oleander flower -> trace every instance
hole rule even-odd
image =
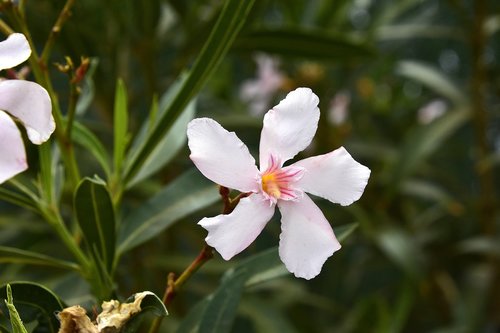
[[[243,101],[247,102],[252,115],[262,115],[270,105],[272,99],[284,84],[286,77],[279,69],[279,63],[277,59],[264,54],[258,54],[255,58],[257,65],[257,77],[246,81],[242,85],[240,91],[240,97]]]
[[[317,129],[319,117],[318,98],[309,88],[298,88],[290,93],[276,106],[265,114],[260,142],[260,171],[255,164],[255,160],[247,148],[234,132],[229,132],[214,120],[207,118],[194,119],[189,123],[187,131],[188,143],[191,153],[190,157],[196,166],[207,178],[221,185],[250,195],[241,199],[231,214],[202,219],[199,224],[208,231],[206,242],[217,250],[224,259],[228,260],[249,246],[256,238],[273,215],[277,205],[281,213],[281,232],[279,246],[279,254],[287,269],[298,277],[310,279],[318,275],[326,259],[341,247],[329,223],[321,211],[304,191],[342,205],[349,205],[360,198],[368,181],[370,170],[354,160],[348,152],[342,147],[327,154],[308,158],[286,166],[283,165],[310,144]]]
[[[1,144],[0,149],[0,184],[27,169],[26,155],[22,137],[15,123],[15,118],[26,128],[28,139],[35,144],[41,144],[47,140],[55,129],[55,123],[51,111],[51,103],[49,95],[45,89],[36,83],[28,81],[12,79],[0,81],[0,140]],[[25,36],[19,33],[13,33],[4,41],[0,42],[0,70],[11,68],[27,60],[31,54],[31,50]]]

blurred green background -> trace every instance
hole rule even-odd
[[[496,0],[309,0],[257,0],[232,48],[196,98],[196,115],[212,117],[239,136],[256,156],[263,114],[295,87],[308,86],[320,97],[321,120],[315,141],[300,157],[322,154],[344,145],[355,159],[373,170],[363,197],[348,208],[317,200],[334,229],[356,223],[358,228],[343,242],[343,248],[327,261],[320,276],[310,281],[284,276],[245,290],[240,301],[232,332],[500,332],[500,222],[498,193],[500,185],[500,2]],[[109,153],[112,149],[113,109],[117,78],[122,78],[128,90],[131,133],[133,137],[147,118],[153,98],[161,97],[196,57],[220,13],[223,1],[173,0],[77,0],[57,42],[53,62],[63,63],[65,55],[77,62],[81,56],[91,57],[93,74],[84,89],[77,119],[101,139]],[[168,271],[181,272],[202,248],[205,231],[195,223],[202,217],[218,215],[222,205],[214,199],[215,204],[175,221],[149,241],[123,256],[116,275],[116,290],[119,297],[148,289],[161,296]],[[171,315],[163,321],[164,332],[175,331],[194,305],[217,288],[221,275],[246,257],[278,244],[279,216],[275,216],[254,245],[227,263],[217,255],[183,289],[169,309]],[[0,243],[65,258],[53,233],[35,214],[1,202]],[[67,304],[93,304],[87,284],[76,275],[53,269],[0,263],[0,281],[25,280],[41,282],[60,294]],[[116,213],[123,218],[192,166],[187,147],[183,146],[166,166],[125,193],[123,210]],[[61,0],[27,0],[27,20],[36,45],[42,45],[65,2]],[[97,162],[85,149],[76,148],[82,174],[106,176]],[[52,75],[63,106],[67,103],[68,87],[66,77],[54,68]],[[257,93],[248,93],[248,85],[256,87]]]

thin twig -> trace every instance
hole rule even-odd
[[[74,4],[74,0],[67,0],[65,5],[61,11],[59,15],[57,20],[52,28],[46,43],[40,57],[41,61],[46,64],[51,52],[56,39],[60,32],[64,24],[71,15],[71,9]]]

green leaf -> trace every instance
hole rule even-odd
[[[8,283],[6,287],[7,296],[7,300],[5,300],[5,303],[9,311],[10,320],[13,333],[28,333],[20,317],[18,312],[15,307],[13,300],[11,287]]]
[[[56,333],[59,328],[59,322],[55,315],[55,313],[63,310],[65,306],[62,302],[52,291],[41,285],[29,282],[14,282],[10,284],[14,298],[14,303],[26,324],[34,321],[38,321],[37,331]],[[7,286],[5,285],[0,288],[0,299],[7,299]]]
[[[127,94],[126,88],[121,78],[117,82],[115,94],[114,115],[114,169],[116,173],[120,173],[124,156],[125,151],[127,144],[128,115]]]
[[[206,298],[196,304],[183,319],[178,328],[176,332],[179,333],[194,333],[199,332],[200,322],[211,299],[212,298]]]
[[[225,273],[219,286],[216,291],[201,302],[190,313],[185,320],[189,320],[188,324],[184,322],[180,325],[178,332],[230,332],[232,324],[236,315],[238,304],[245,289],[252,287],[266,281],[290,274],[286,269],[279,257],[278,251],[278,247],[274,247],[250,257],[240,263]],[[336,228],[335,232],[339,241],[343,241],[357,228],[357,224],[351,224]],[[196,310],[196,314],[192,312]]]
[[[0,246],[0,263],[17,263],[47,266],[68,270],[72,270],[79,271],[80,267],[75,263],[62,260],[34,252],[24,250],[5,246]]]
[[[248,258],[236,266],[235,271],[245,271],[247,275],[246,287],[254,286],[266,281],[290,274],[279,257],[278,247],[274,247]],[[358,225],[357,223],[353,223],[347,225],[335,228],[335,233],[339,242],[343,242],[345,240],[357,229]]]
[[[456,247],[457,252],[465,254],[478,254],[486,256],[500,258],[500,237],[490,237],[478,236],[480,237],[469,238],[458,243]]]
[[[357,223],[353,223],[345,225],[334,228],[334,230],[337,240],[341,243],[343,242],[358,228],[359,224]]]
[[[394,189],[408,176],[427,158],[442,145],[445,140],[449,137],[469,119],[470,113],[468,109],[459,109],[457,110],[452,110],[430,124],[420,127],[415,131],[410,133],[405,140],[400,151],[399,157],[391,173],[392,181],[391,183]]]
[[[250,300],[246,300],[241,303],[241,310],[242,314],[250,318],[255,326],[255,332],[260,333],[281,333],[283,332],[292,333],[296,332],[293,326],[286,317],[280,310],[264,301],[255,298]]]
[[[195,101],[193,100],[182,114],[176,121],[168,132],[152,152],[148,159],[144,163],[139,173],[130,182],[127,186],[131,187],[152,175],[170,162],[185,144],[187,139],[186,132],[188,122],[194,118],[195,112]]]
[[[395,263],[412,278],[418,278],[423,274],[425,267],[424,255],[419,245],[413,236],[405,230],[394,227],[388,227],[377,230],[375,237],[376,242],[379,246],[394,263]]]
[[[186,134],[187,124],[194,117],[196,105],[195,100],[192,100],[187,106],[175,122],[171,128],[158,144],[144,163],[137,175],[127,184],[127,187],[131,187],[152,175],[154,173],[158,171],[172,160],[172,159],[184,145],[187,139]],[[150,118],[149,122],[145,122],[135,140],[134,145],[131,151],[132,157],[136,150],[146,138],[156,120],[156,117],[161,116],[166,113],[174,97],[178,92],[185,77],[185,75],[171,87],[162,97],[157,110],[154,102],[150,114]]]
[[[394,25],[389,25],[378,28],[376,33],[378,41],[399,40],[405,42],[411,38],[419,38],[442,39],[446,38],[449,39],[462,39],[461,31],[458,29],[443,25],[417,24],[396,24]]]
[[[202,333],[221,333],[230,332],[234,319],[236,315],[239,302],[244,289],[245,282],[247,278],[246,272],[234,270],[227,273],[226,278],[216,291],[216,292],[211,295],[209,302],[201,319],[197,332]]]
[[[207,207],[219,199],[217,186],[202,176],[200,172],[195,169],[191,169],[176,179],[156,195],[144,204],[129,214],[121,224],[118,239],[118,251],[120,255],[136,246],[141,244],[154,237],[180,219],[200,209]],[[192,221],[194,226],[196,221]]]
[[[111,172],[110,168],[110,164],[107,152],[103,145],[97,137],[81,123],[76,121],[73,123],[72,134],[72,138],[75,142],[83,147],[93,155],[108,177],[110,176]]]
[[[80,84],[81,92],[78,99],[76,107],[76,114],[81,115],[85,113],[91,104],[94,98],[95,93],[94,74],[96,70],[99,63],[99,58],[90,58],[90,64],[85,75],[83,80]]]
[[[100,257],[94,258],[96,262],[101,261],[110,273],[114,261],[116,240],[115,231],[115,220],[113,207],[109,193],[103,181],[95,179],[85,178],[78,186],[75,194],[74,205],[78,222],[90,252]]]
[[[7,189],[3,187],[0,187],[0,200],[2,200],[31,210],[38,211],[38,209],[37,205],[34,200],[27,195],[23,193],[23,194],[12,191]]]
[[[398,74],[420,83],[437,93],[447,98],[454,103],[455,106],[462,107],[468,103],[465,97],[467,95],[438,69],[426,64],[414,61],[400,61],[396,70]]]
[[[196,60],[186,79],[167,110],[158,120],[155,126],[148,137],[134,155],[129,166],[125,171],[124,179],[127,181],[134,178],[148,158],[156,148],[164,136],[170,129],[186,107],[193,97],[197,95],[200,90],[223,59],[243,25],[250,10],[256,0],[227,0],[217,21],[208,39]]]
[[[286,29],[260,29],[238,38],[234,46],[234,50],[247,52],[260,51],[275,54],[286,57],[291,57],[296,56],[316,60],[321,60],[334,61],[343,60],[360,59],[373,56],[375,53],[373,49],[365,43],[357,41],[344,35],[339,35],[329,34],[324,31],[318,30]]]

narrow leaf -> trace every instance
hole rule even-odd
[[[247,275],[246,287],[254,286],[269,280],[290,274],[279,257],[278,247],[274,247],[248,258],[236,266],[235,271],[245,271]],[[343,242],[345,240],[357,229],[358,225],[357,223],[353,223],[335,228],[335,233],[339,242]]]
[[[109,193],[104,183],[100,180],[85,178],[78,186],[75,194],[74,203],[77,218],[84,237],[90,251],[94,253],[95,250],[106,267],[110,272],[114,261],[115,249],[115,221],[113,207]]]
[[[391,25],[383,26],[377,29],[376,36],[379,41],[398,40],[405,42],[412,38],[446,39],[463,39],[459,29],[453,28],[443,25],[417,24],[397,24],[395,25]]]
[[[2,187],[0,187],[0,200],[3,200],[11,203],[28,209],[37,211],[39,209],[38,208],[35,202],[30,198],[27,195],[18,193],[15,192]]]
[[[127,94],[125,86],[122,80],[120,78],[117,82],[115,94],[114,115],[114,168],[117,173],[121,172],[121,168],[127,143],[128,115]]]
[[[82,124],[76,121],[73,124],[72,134],[72,138],[75,142],[83,147],[93,155],[96,160],[102,168],[107,176],[109,177],[111,173],[110,168],[110,163],[107,152],[103,145],[97,137],[88,129]]]
[[[24,282],[12,282],[10,285],[16,306],[23,305],[24,312],[18,306],[18,308],[25,323],[29,323],[36,320],[38,324],[36,331],[44,332],[57,333],[59,326],[59,322],[55,315],[55,313],[63,310],[65,306],[59,298],[51,291],[45,287],[36,283]],[[7,286],[5,285],[0,287],[0,299],[7,299]]]
[[[208,206],[215,202],[219,199],[217,188],[214,184],[201,175],[197,170],[192,169],[176,179],[160,192],[143,205],[136,209],[121,223],[118,240],[118,251],[120,255],[136,246],[141,244],[154,237],[180,219],[198,210]],[[193,220],[193,225],[197,222]]]
[[[7,300],[5,300],[5,303],[9,311],[10,320],[13,333],[28,333],[20,317],[18,312],[15,307],[13,300],[11,287],[8,283],[6,287],[7,296]]]
[[[88,109],[94,99],[95,92],[94,75],[96,71],[97,67],[99,63],[99,58],[90,58],[90,64],[83,80],[80,84],[81,90],[77,103],[76,108],[76,114],[80,115],[84,114]]]
[[[81,268],[75,263],[62,260],[58,259],[38,253],[10,247],[0,246],[0,263],[19,263],[53,267],[58,268],[69,270],[73,270],[77,271]]]
[[[279,257],[278,251],[278,247],[274,247],[248,258],[225,273],[219,286],[215,292],[198,304],[195,308],[199,313],[194,314],[191,312],[188,316],[190,323],[181,323],[179,332],[230,332],[232,324],[236,315],[239,301],[245,289],[275,278],[291,274],[286,269]],[[358,224],[351,224],[336,228],[337,238],[341,241],[345,240],[356,228]]]
[[[437,93],[438,93],[452,101],[457,107],[462,107],[468,102],[465,98],[466,94],[460,89],[447,77],[438,69],[426,64],[413,61],[401,61],[398,65],[396,70],[398,74],[420,83]]]
[[[255,332],[262,333],[283,333],[281,332],[293,333],[297,332],[291,323],[280,309],[265,301],[260,300],[256,297],[251,300],[244,300],[241,304],[241,313],[251,319],[255,326]]]
[[[369,57],[375,54],[373,48],[364,43],[355,40],[342,35],[335,35],[327,33],[324,31],[296,29],[260,29],[238,38],[234,46],[234,50],[247,52],[260,51],[275,54],[286,57],[301,57],[309,59],[333,61],[357,59]]]
[[[427,158],[442,145],[444,141],[449,137],[469,119],[470,113],[468,109],[461,109],[450,111],[432,123],[426,126],[422,126],[409,134],[405,140],[401,149],[397,163],[394,166],[393,172],[391,173],[393,181],[391,183],[395,188],[423,162]]]
[[[125,171],[125,180],[131,180],[140,170],[142,165],[160,142],[163,137],[170,129],[191,100],[200,90],[225,56],[244,23],[249,12],[256,0],[227,0],[217,21],[208,39],[196,60],[181,88],[173,100],[165,114],[161,116],[145,142],[137,151],[133,157],[130,165]]]
[[[200,333],[221,333],[230,332],[234,319],[236,315],[238,306],[244,287],[245,282],[247,278],[246,274],[243,272],[232,271],[229,276],[218,288],[214,294],[212,294],[209,302],[201,319],[198,331]]]
[[[390,228],[385,228],[378,230],[375,236],[375,240],[378,245],[386,254],[393,261],[404,271],[411,277],[416,278],[420,277],[425,270],[423,252],[414,238],[409,233],[402,229],[394,227]]]
[[[170,162],[175,155],[184,145],[187,139],[186,132],[187,124],[194,116],[196,103],[193,99],[182,112],[171,128],[161,140],[143,164],[139,172],[126,186],[131,187],[152,175]],[[130,155],[133,156],[138,148],[142,145],[156,120],[156,117],[164,115],[168,109],[186,77],[181,75],[181,79],[176,82],[172,86],[162,97],[158,106],[153,102],[153,106],[149,117],[149,121],[144,123],[134,142]]]

